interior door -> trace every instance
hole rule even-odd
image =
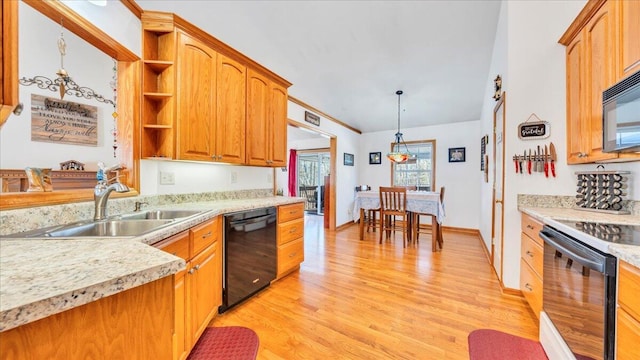
[[[504,160],[504,137],[503,133],[505,120],[505,95],[504,92],[501,98],[496,105],[494,109],[494,119],[493,154],[494,152],[493,163],[494,174],[493,179],[493,210],[491,250],[491,256],[492,264],[500,280],[502,281],[503,245],[503,214]]]

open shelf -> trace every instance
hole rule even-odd
[[[163,71],[173,65],[173,61],[155,60],[144,60],[144,64],[157,73],[161,73]]]

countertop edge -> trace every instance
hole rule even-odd
[[[174,259],[164,261],[159,264],[119,276],[108,278],[90,285],[74,288],[70,285],[68,291],[61,291],[48,297],[0,310],[0,333],[17,327],[100,299],[174,274],[185,267],[185,261],[170,254],[162,253]],[[158,230],[136,237],[126,239],[127,241],[138,242],[151,246],[159,241],[185,230],[214,217],[227,213],[264,207],[275,206],[304,202],[304,198],[292,197],[267,197],[262,198],[184,203],[160,206],[156,209],[169,208],[194,209],[203,209],[202,213]],[[12,241],[44,242],[50,242],[53,240],[23,239],[17,238]],[[105,240],[100,238],[83,240],[87,242],[100,242]],[[8,283],[4,282],[0,285],[0,294]],[[128,252],[124,250],[120,256],[126,256]]]
[[[545,224],[554,226],[563,226],[553,220],[564,220],[575,221],[608,222],[629,225],[640,225],[640,216],[634,215],[612,215],[593,212],[587,212],[579,210],[562,208],[548,208],[519,206],[518,210]],[[624,260],[632,265],[640,268],[640,246],[627,245],[611,243],[607,243],[606,247],[609,253],[615,256],[620,260]]]

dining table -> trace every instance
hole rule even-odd
[[[432,216],[432,250],[436,252],[437,234],[440,225],[445,217],[444,205],[440,200],[440,193],[431,191],[417,191],[409,190],[406,192],[407,200],[406,209],[410,212]],[[365,211],[371,209],[380,209],[380,196],[378,190],[370,190],[368,191],[357,191],[354,200],[353,210],[354,222],[359,222],[359,238],[363,241],[364,233],[365,221],[358,221],[364,218]]]

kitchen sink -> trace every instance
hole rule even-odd
[[[102,236],[107,237],[134,236],[140,235],[146,233],[173,222],[173,220],[167,219],[163,220],[110,220],[94,222],[61,228],[53,231],[46,232],[43,236],[48,237],[98,237]]]
[[[170,224],[176,220],[172,219],[157,219],[153,220],[147,219],[109,219],[101,221],[85,221],[59,226],[57,226],[8,235],[9,238],[62,238],[66,237],[70,238],[89,237],[129,237],[141,235],[163,227]]]
[[[141,219],[155,219],[159,220],[174,219],[179,219],[189,217],[200,213],[203,211],[191,210],[150,210],[137,213],[126,214],[121,216],[122,220]]]

